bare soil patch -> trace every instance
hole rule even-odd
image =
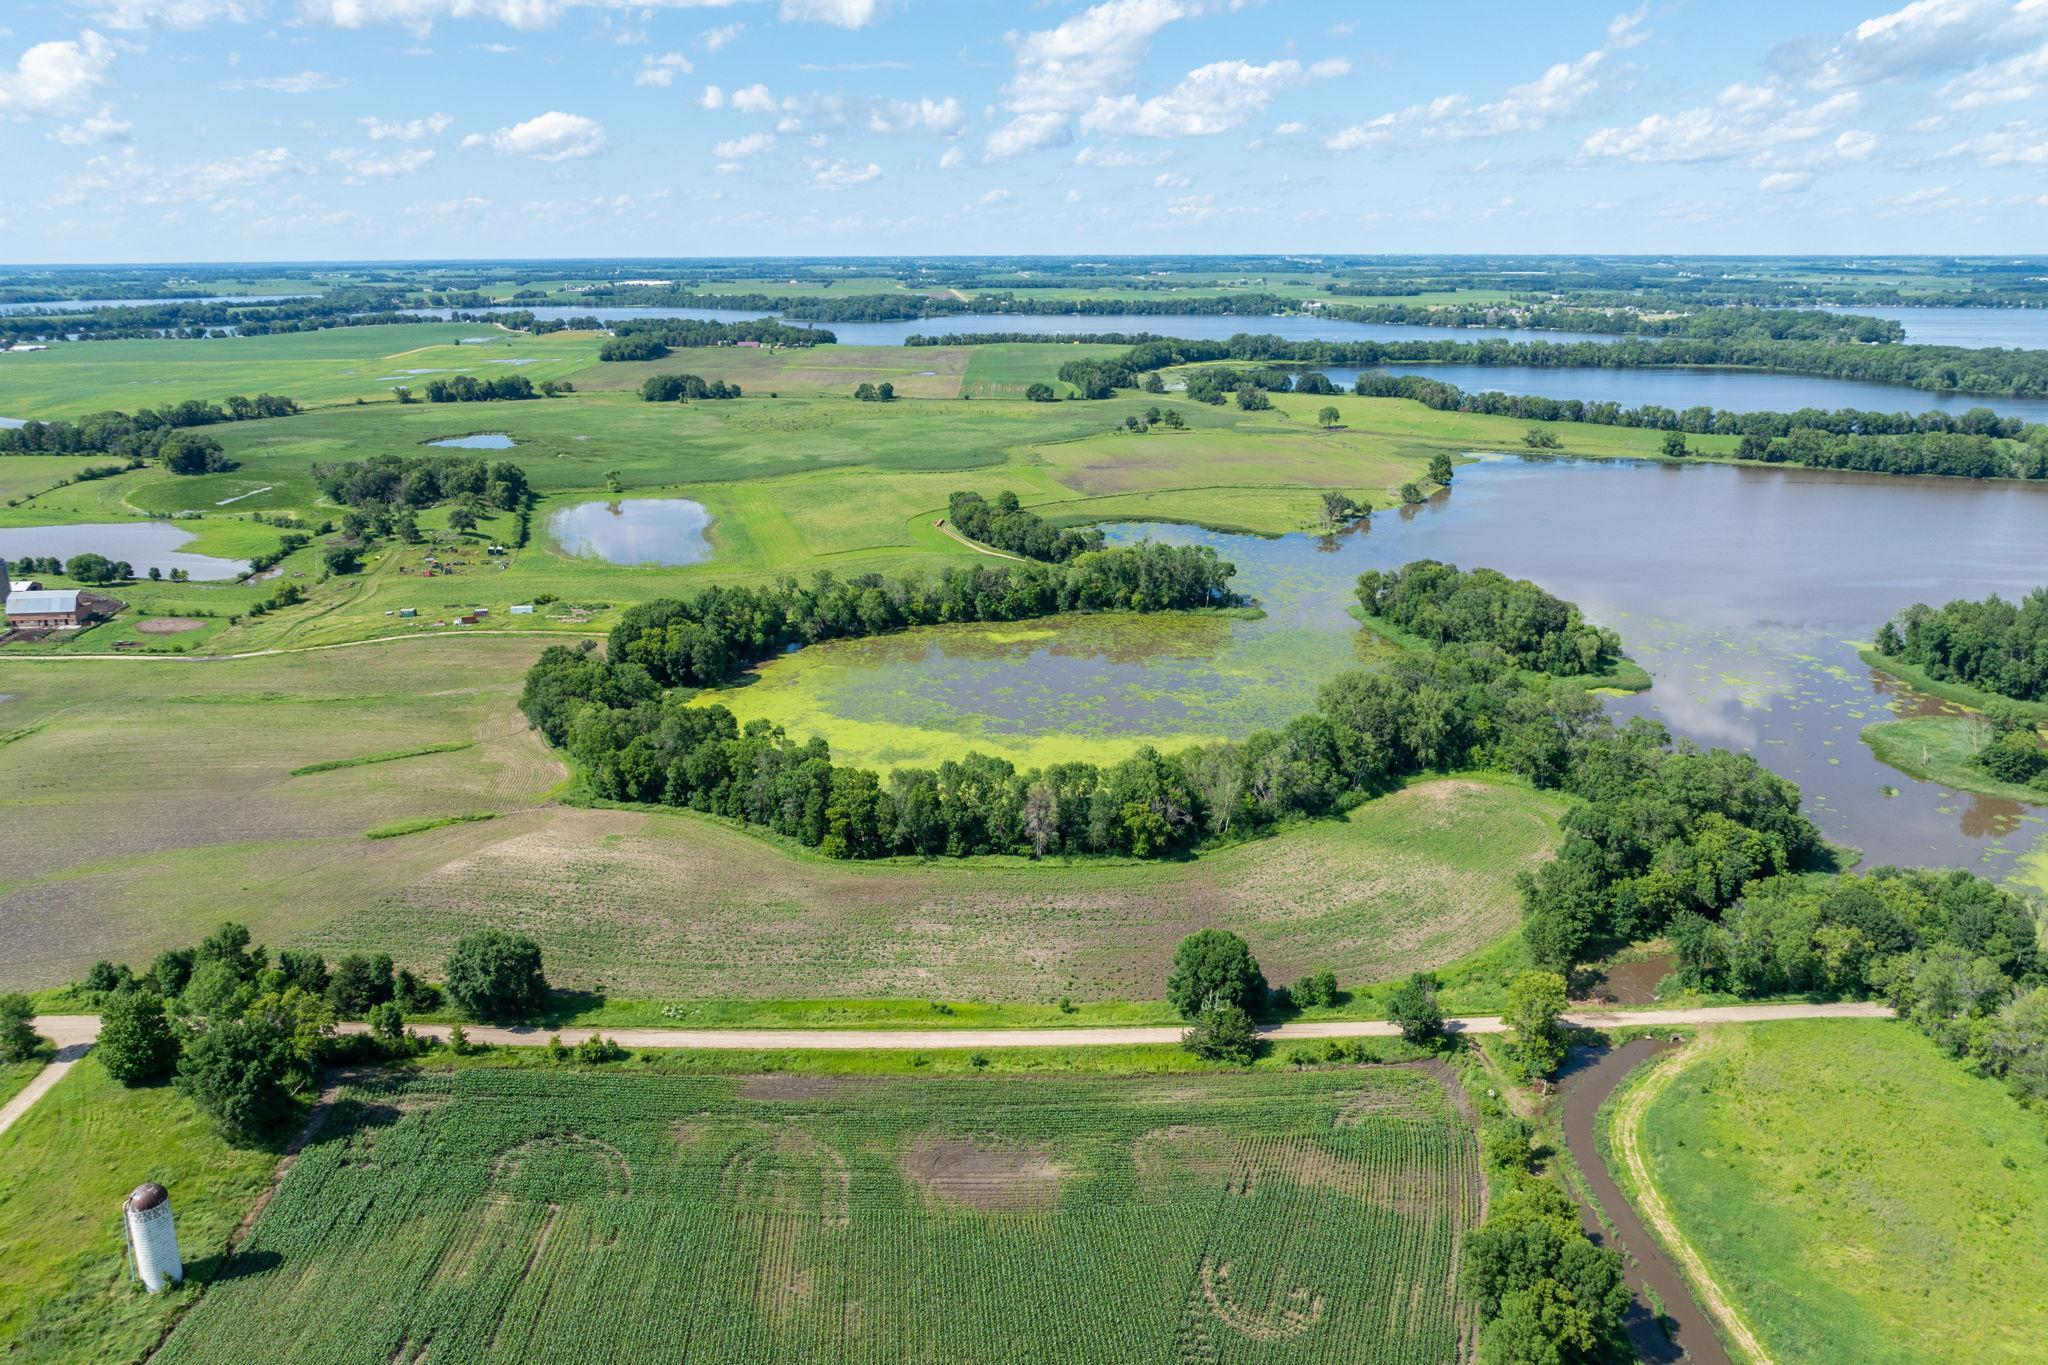
[[[192,618],[164,617],[153,617],[138,622],[136,626],[137,633],[153,635],[175,635],[203,629],[206,622]]]
[[[918,1138],[903,1160],[903,1169],[933,1202],[954,1204],[983,1212],[1031,1212],[1050,1208],[1056,1201],[1060,1184],[1067,1173],[1045,1149],[1005,1144],[983,1145],[972,1138]]]

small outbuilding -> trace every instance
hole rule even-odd
[[[6,624],[11,629],[56,629],[77,627],[81,620],[78,590],[16,590],[7,595],[5,608]]]

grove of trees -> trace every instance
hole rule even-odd
[[[1608,672],[1621,658],[1619,635],[1585,622],[1574,605],[1553,596],[1528,580],[1514,580],[1490,568],[1460,571],[1456,566],[1425,558],[1391,571],[1367,571],[1359,577],[1356,594],[1364,612],[1431,643],[1490,643],[1521,666],[1560,675],[1590,675]]]
[[[2015,604],[1993,594],[1982,601],[1956,600],[1937,608],[1916,603],[1880,628],[1875,641],[1880,654],[1919,667],[1936,680],[1964,684],[2020,701],[2048,701],[2048,588],[2037,588]]]

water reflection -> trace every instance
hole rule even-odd
[[[686,499],[637,499],[579,503],[556,512],[549,521],[549,532],[563,551],[574,556],[593,556],[614,564],[668,566],[698,563],[709,558],[713,550],[705,534],[712,518],[702,504]]]

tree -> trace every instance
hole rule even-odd
[[[326,999],[341,1018],[357,1019],[365,1017],[373,1007],[391,999],[394,993],[393,964],[389,955],[347,954],[337,962],[326,988]]]
[[[1426,972],[1415,972],[1388,998],[1388,1018],[1400,1028],[1404,1040],[1415,1045],[1431,1045],[1442,1037],[1444,1017],[1437,998],[1438,982],[1434,975]]]
[[[1191,1019],[1211,1003],[1230,1005],[1249,1012],[1262,1006],[1268,985],[1245,940],[1229,930],[1207,929],[1185,937],[1177,947],[1174,962],[1166,983],[1167,997],[1183,1017]]]
[[[35,1054],[41,1042],[33,1027],[34,1010],[27,995],[16,993],[0,996],[0,1062],[16,1062],[25,1061]]]
[[[323,565],[330,575],[344,575],[356,573],[362,567],[362,553],[360,547],[343,542],[326,545],[322,552]]]
[[[1029,401],[1047,403],[1057,401],[1058,395],[1051,384],[1041,382],[1034,382],[1027,387],[1024,397]]]
[[[1250,1015],[1239,1006],[1212,1000],[1194,1016],[1194,1023],[1183,1036],[1182,1045],[1189,1051],[1206,1060],[1225,1061],[1240,1065],[1249,1065],[1256,1059],[1259,1043]]]
[[[1431,457],[1428,469],[1428,478],[1430,482],[1443,486],[1449,486],[1454,476],[1454,469],[1451,457],[1447,453],[1439,452]]]
[[[155,1082],[169,1075],[177,1064],[180,1048],[178,1038],[161,998],[152,991],[131,991],[114,995],[101,1009],[101,1027],[94,1050],[104,1068],[118,1083],[129,1087]]]
[[[101,585],[111,583],[125,576],[121,572],[121,566],[104,556],[93,552],[86,552],[71,557],[64,564],[64,575],[78,582],[95,585]]]
[[[1424,496],[1420,485],[1412,481],[1403,483],[1400,489],[1400,495],[1402,502],[1406,505],[1416,505],[1424,501]]]
[[[458,1008],[474,1019],[487,1020],[527,1017],[539,1012],[546,1004],[548,987],[542,972],[540,948],[532,939],[489,929],[462,938],[444,965],[445,989]]]
[[[186,1045],[178,1065],[177,1088],[209,1117],[224,1137],[239,1145],[257,1143],[273,1134],[295,1108],[288,1081],[297,1063],[291,1042],[279,1027],[255,1019],[233,1019],[211,1026]]]
[[[467,533],[474,530],[480,518],[477,507],[472,499],[463,499],[455,503],[450,507],[447,517],[449,528],[459,533]]]
[[[1676,431],[1670,431],[1664,434],[1661,450],[1664,455],[1670,458],[1684,458],[1689,454],[1684,433]]]
[[[1333,1006],[1338,1003],[1339,991],[1334,971],[1326,970],[1301,977],[1289,989],[1289,994],[1295,1005],[1302,1008],[1317,1008]]]
[[[1252,384],[1246,384],[1238,389],[1235,396],[1236,406],[1242,411],[1259,411],[1270,410],[1272,406],[1269,397],[1264,389]]]
[[[1558,437],[1551,431],[1538,427],[1531,427],[1524,434],[1523,441],[1526,447],[1538,450],[1557,449],[1560,444]]]
[[[1325,527],[1335,531],[1369,514],[1369,506],[1356,501],[1346,494],[1332,490],[1326,490],[1321,494],[1322,522]]]
[[[195,966],[212,961],[225,962],[241,980],[251,980],[264,970],[269,961],[267,951],[260,945],[252,946],[252,936],[248,927],[232,921],[225,921],[203,939],[193,954]]]
[[[220,443],[211,437],[191,431],[177,431],[166,438],[158,449],[159,458],[170,473],[181,475],[197,475],[220,472],[235,468],[235,462],[227,458]]]
[[[853,395],[857,401],[871,402],[877,400],[878,394],[875,384],[864,381],[857,385]]]
[[[889,402],[895,399],[895,391],[892,382],[884,381],[876,387],[876,397],[878,401]]]
[[[1558,1019],[1568,1004],[1565,978],[1553,972],[1524,972],[1510,983],[1507,1007],[1503,1019],[1511,1034],[1510,1047],[1528,1079],[1547,1077],[1563,1062],[1567,1051],[1564,1031]]]
[[[196,964],[180,998],[182,1014],[210,1021],[217,1021],[239,1016],[258,993],[256,987],[242,976],[231,961],[210,957]]]
[[[403,1041],[405,1022],[403,1010],[395,1003],[388,1001],[372,1007],[367,1018],[371,1034],[388,1047]]]
[[[1327,430],[1336,428],[1341,423],[1341,415],[1338,409],[1333,405],[1325,405],[1319,409],[1316,420],[1320,426]]]

